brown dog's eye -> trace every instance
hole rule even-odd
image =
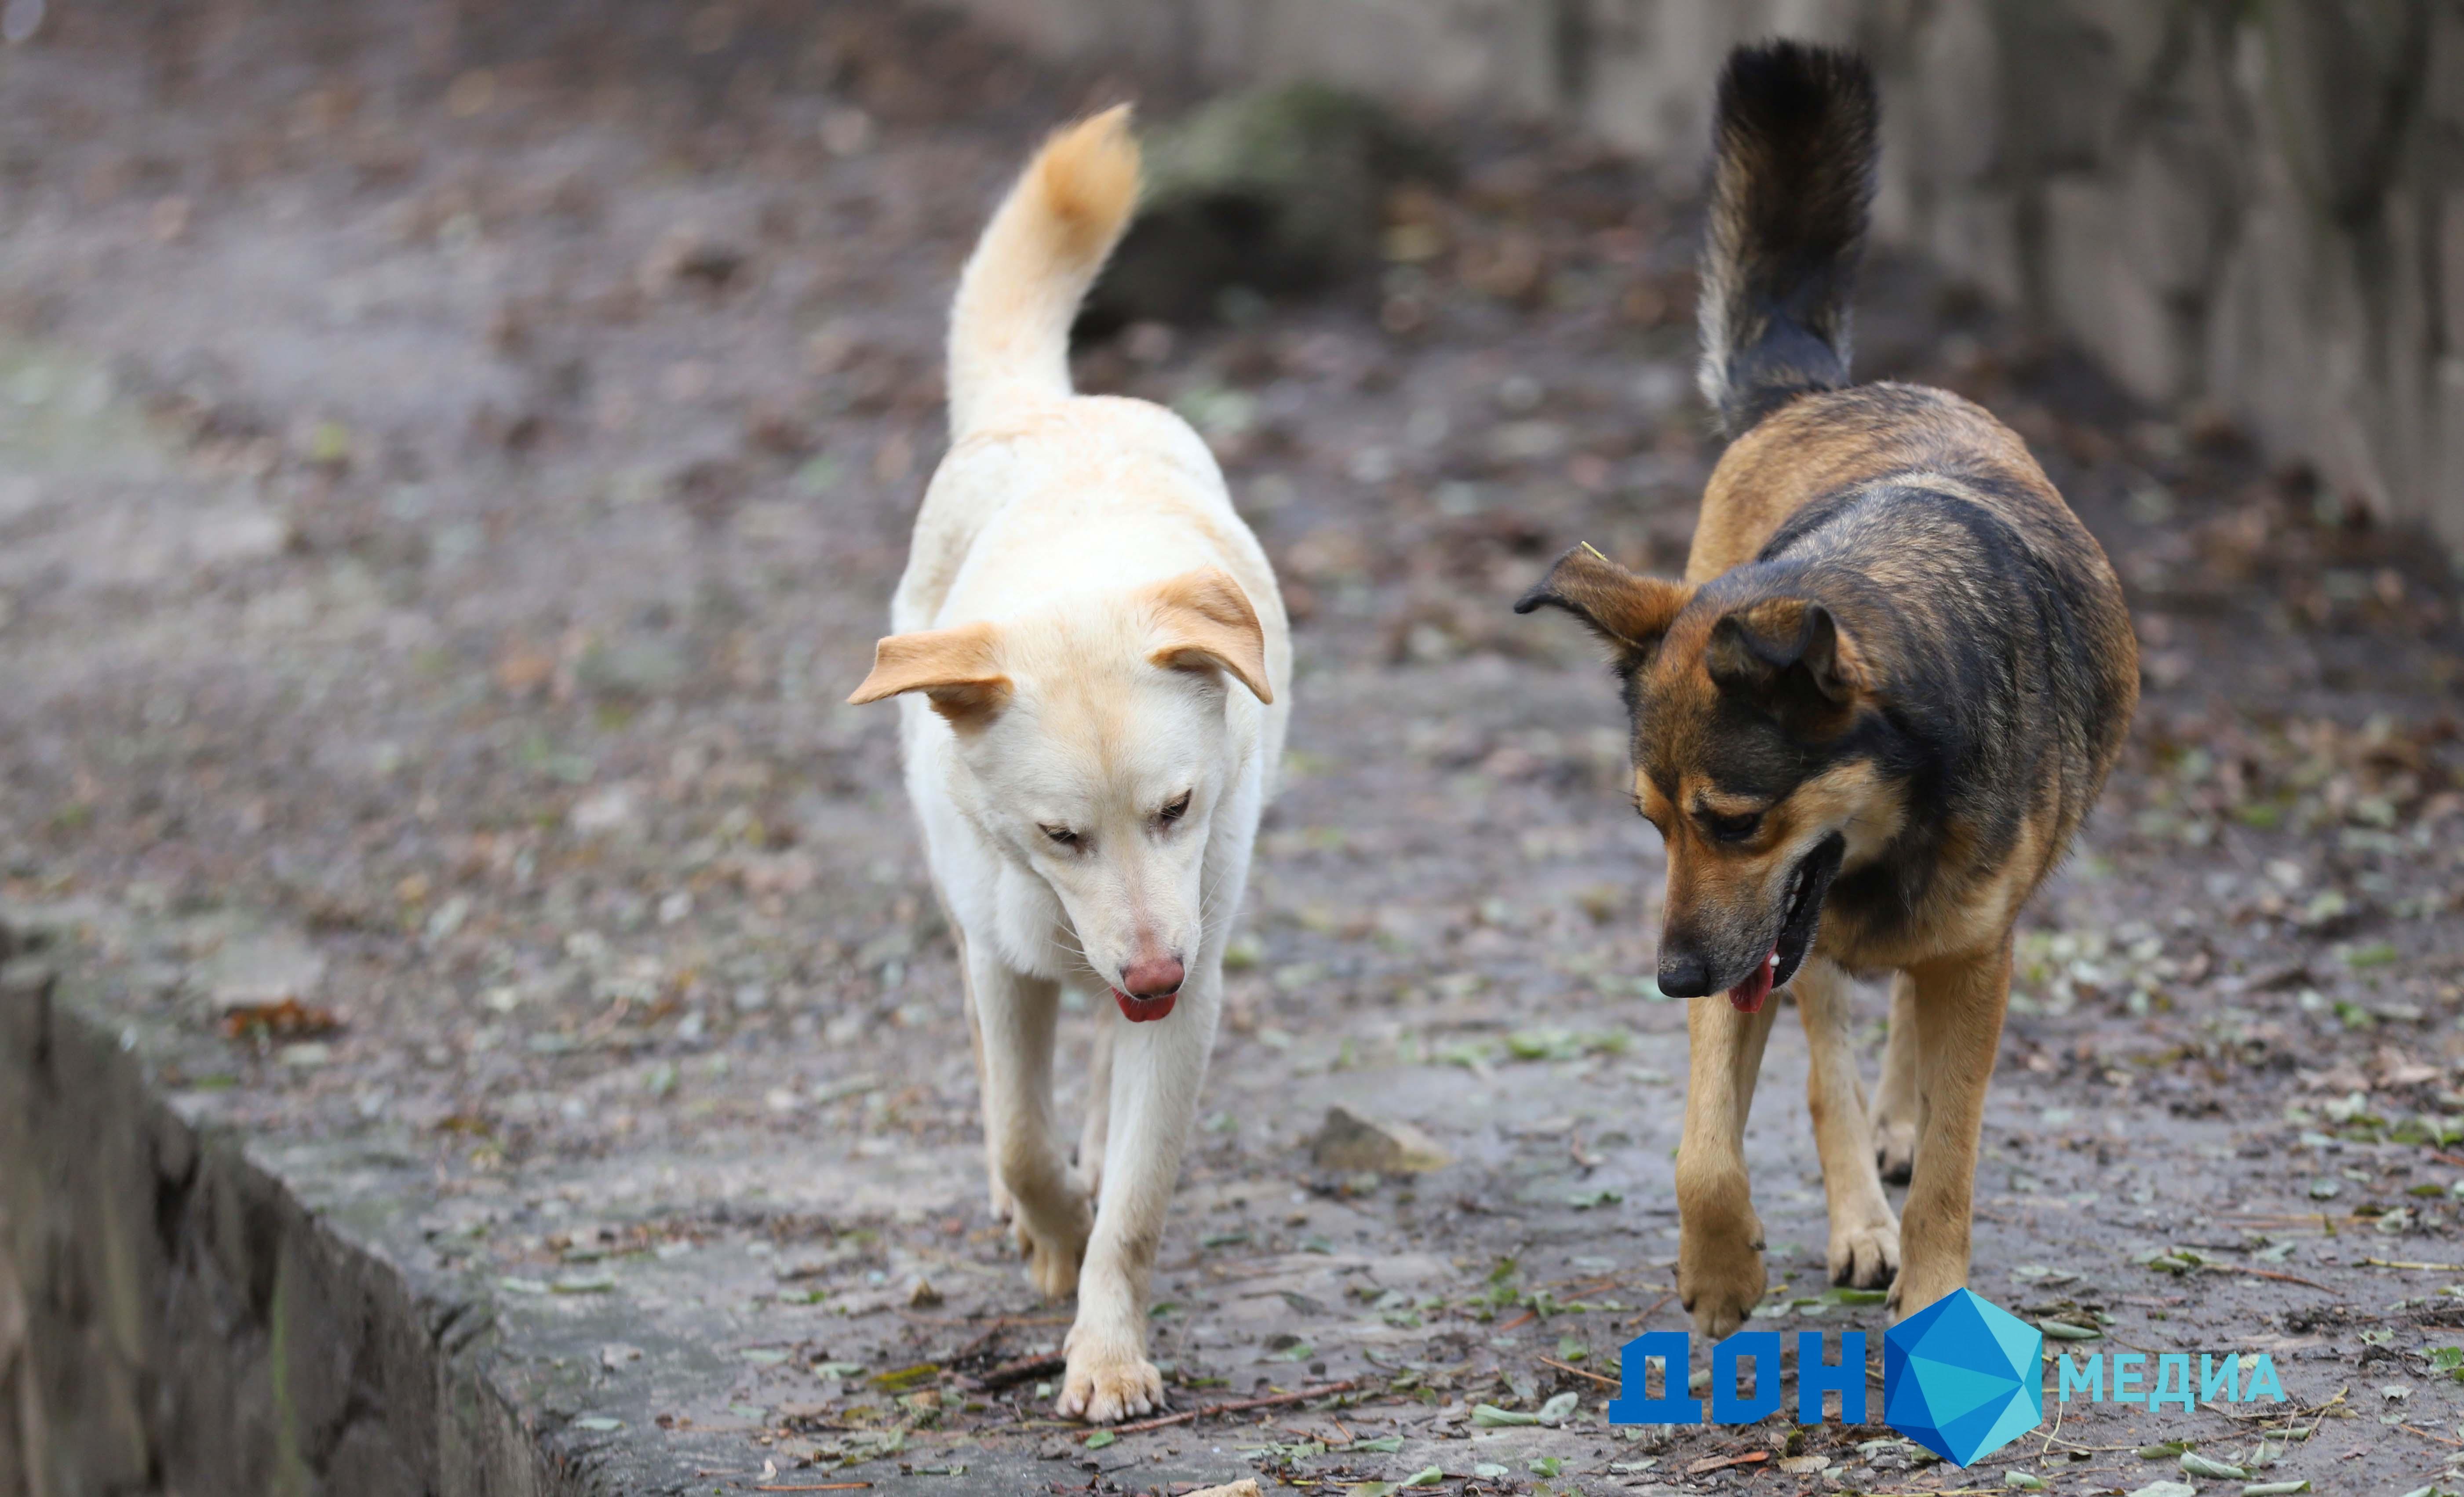
[[[1078,834],[1068,827],[1039,824],[1039,828],[1053,842],[1065,847],[1075,847],[1079,842]]]
[[[1726,842],[1740,842],[1749,839],[1759,827],[1762,813],[1754,812],[1727,815],[1705,811],[1701,814],[1702,823],[1709,835],[1716,840]]]
[[[1184,790],[1177,798],[1161,808],[1158,814],[1158,820],[1167,825],[1177,822],[1188,811],[1193,792]]]

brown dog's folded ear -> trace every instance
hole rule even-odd
[[[1147,589],[1147,599],[1155,614],[1159,642],[1148,656],[1153,664],[1167,669],[1219,669],[1234,676],[1264,704],[1275,700],[1267,672],[1263,625],[1245,593],[1229,574],[1217,567],[1204,567],[1159,582]]]
[[[1639,656],[1650,654],[1693,594],[1692,586],[1639,575],[1613,562],[1586,542],[1565,552],[1546,576],[1514,605],[1515,613],[1528,614],[1543,606],[1556,606],[1579,617],[1608,643]]]
[[[919,690],[929,693],[933,708],[955,725],[963,726],[986,721],[1008,698],[1012,681],[997,668],[997,634],[992,625],[980,622],[945,629],[913,632],[882,638],[877,644],[874,669],[847,700],[855,706]]]
[[[1803,681],[1832,706],[1844,706],[1872,687],[1871,677],[1856,641],[1822,604],[1795,599],[1767,599],[1725,614],[1714,626],[1704,655],[1706,671],[1724,688],[1748,693],[1772,693],[1801,671]]]

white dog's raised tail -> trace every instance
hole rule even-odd
[[[954,441],[1021,406],[1063,400],[1071,393],[1067,364],[1068,334],[1081,301],[1130,221],[1138,197],[1140,152],[1129,127],[1132,108],[1125,103],[1057,131],[1043,146],[992,218],[966,265],[954,304],[949,342],[950,417]]]

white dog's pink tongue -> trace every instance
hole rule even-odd
[[[1134,997],[1116,988],[1111,991],[1124,1017],[1133,1023],[1155,1022],[1165,1018],[1173,1011],[1177,1002],[1177,992],[1152,998]]]
[[[1777,962],[1777,948],[1775,943],[1771,951],[1748,979],[1727,990],[1727,996],[1734,1008],[1745,1013],[1757,1012],[1772,990]]]

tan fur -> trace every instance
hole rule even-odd
[[[1273,704],[1274,694],[1268,672],[1263,627],[1245,593],[1226,572],[1210,566],[1153,585],[1146,594],[1164,642],[1150,653],[1150,661],[1168,669],[1217,668],[1228,671],[1265,704]]]
[[[1633,574],[1616,564],[1587,543],[1570,549],[1526,601],[1523,611],[1539,603],[1564,608],[1584,618],[1614,646],[1629,650],[1648,648],[1665,632],[1693,595],[1693,588]]]
[[[936,710],[956,725],[979,718],[997,709],[1006,698],[1012,684],[998,667],[995,631],[989,624],[978,622],[957,627],[892,636],[877,641],[873,670],[847,699],[852,705],[862,705],[915,691],[926,692]]]
[[[2007,933],[1998,946],[1908,967],[1914,996],[1922,1128],[1904,1218],[1903,1272],[1893,1286],[1891,1307],[1895,1314],[1910,1313],[1967,1285],[1973,1183],[1986,1090],[1993,1068],[2009,989],[2012,955]]]
[[[1889,1284],[1899,1270],[1902,1248],[1900,1227],[1876,1173],[1876,1149],[1865,1092],[1859,1074],[1853,1039],[1852,988],[1847,975],[1827,959],[1815,957],[1791,983],[1809,1044],[1808,1101],[1826,1194],[1830,1230],[1825,1261],[1832,1282],[1870,1288]]]
[[[2060,497],[2017,435],[1980,407],[1945,391],[1881,385],[1804,397],[1775,411],[1727,447],[1706,485],[1685,575],[1689,583],[1701,583],[1750,560],[1783,522],[1814,499],[1888,473],[1923,474],[1940,479],[1940,470],[1984,466],[2022,478],[2045,500],[2059,507]],[[1925,396],[1927,407],[1918,420],[1879,421],[1863,413],[1872,391],[1894,390]]]
[[[1904,971],[1893,974],[1885,1052],[1873,1108],[1873,1131],[1879,1173],[1891,1183],[1905,1183],[1910,1179],[1923,1122],[1922,1092],[1918,1077],[1917,1009],[1914,983]]]
[[[1081,300],[1132,217],[1138,196],[1140,152],[1129,130],[1131,108],[1126,103],[1057,131],[1038,153],[988,226],[963,272],[954,309],[949,348],[951,427],[961,439],[1007,407],[1059,400],[1068,396],[1067,332]]]

